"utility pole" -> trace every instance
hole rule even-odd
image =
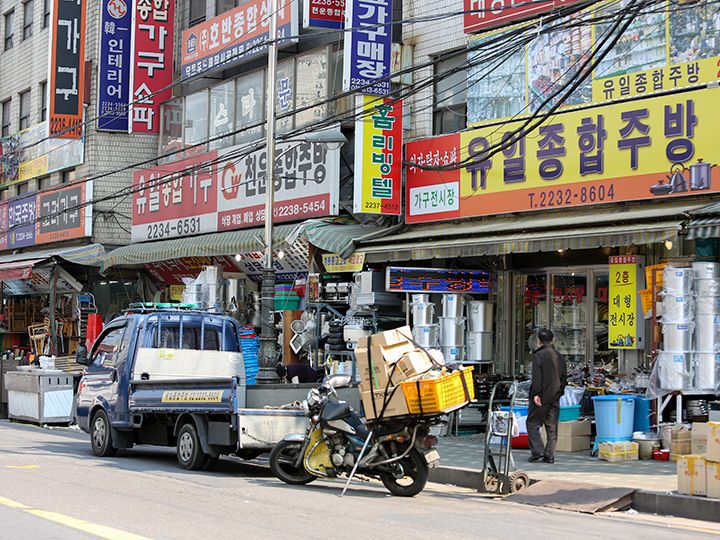
[[[273,383],[279,380],[275,371],[276,353],[275,321],[274,312],[275,284],[275,270],[273,264],[273,220],[274,198],[275,160],[275,109],[276,97],[277,35],[278,7],[279,1],[285,2],[287,0],[271,0],[271,6],[268,57],[266,108],[267,123],[266,128],[266,187],[264,241],[265,245],[264,261],[265,265],[262,276],[261,289],[261,335],[259,339],[259,369],[257,379],[257,383]]]

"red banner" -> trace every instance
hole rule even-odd
[[[174,1],[166,0],[137,0],[135,4],[134,30],[133,77],[132,101],[136,103],[132,107],[132,131],[136,133],[159,133],[160,121],[160,105],[172,97],[172,89],[159,91],[171,84],[173,79],[172,66],[174,31]]]
[[[221,256],[216,256],[212,257],[190,257],[152,263],[146,265],[146,269],[159,281],[166,284],[182,284],[182,278],[197,278],[204,266],[220,266],[224,272],[239,272],[238,267],[234,263],[231,257]]]
[[[585,0],[549,0],[545,1],[531,0],[464,0],[464,33],[471,33],[506,25],[541,14],[549,12],[561,6],[579,3]]]

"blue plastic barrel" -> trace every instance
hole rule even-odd
[[[594,406],[597,434],[596,443],[601,442],[624,441],[631,440],[633,435],[635,408],[635,397],[631,395],[607,395],[605,396],[595,396],[592,398]]]
[[[650,417],[652,412],[651,407],[651,400],[643,396],[635,395],[634,426],[633,431],[649,432],[651,426]]]

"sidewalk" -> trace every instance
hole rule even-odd
[[[532,480],[558,480],[599,485],[610,487],[626,487],[642,490],[660,492],[677,491],[676,466],[674,462],[648,461],[644,460],[619,462],[608,462],[591,457],[589,451],[575,452],[557,452],[555,465],[540,462],[530,463],[527,460],[530,455],[529,450],[513,450],[512,454],[517,468],[526,472]],[[478,470],[482,468],[484,435],[472,435],[470,436],[440,437],[438,445],[441,467]]]

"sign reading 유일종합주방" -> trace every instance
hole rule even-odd
[[[506,213],[638,200],[652,200],[720,192],[720,167],[713,167],[720,159],[715,130],[720,123],[720,89],[708,88],[688,92],[612,104],[585,110],[573,110],[554,115],[538,128],[518,139],[516,134],[523,121],[474,129],[455,134],[408,143],[405,156],[407,162],[406,221],[410,223],[425,222]],[[488,152],[504,142],[504,149],[489,157]],[[429,171],[419,167],[440,168]]]
[[[345,7],[345,28],[353,31],[345,31],[343,66],[343,90],[348,91],[357,90],[361,93],[384,96],[390,92],[390,74],[392,39],[392,0],[348,0]]]
[[[101,0],[100,50],[98,64],[98,89],[97,122],[98,130],[125,132],[129,131],[130,70],[133,30],[133,0]]]
[[[70,139],[81,139],[83,131],[82,124],[83,112],[85,69],[84,57],[86,28],[86,0],[69,1],[61,0],[51,0],[53,4],[50,26],[49,97],[49,136]]]
[[[391,215],[401,215],[402,144],[402,101],[368,96],[356,96],[355,144],[354,213],[369,213]]]
[[[226,69],[266,53],[270,21],[270,0],[250,0],[237,7],[182,32],[182,48],[181,77],[184,79],[222,67]],[[279,47],[297,42],[298,28],[298,2],[294,0],[279,0],[277,37]]]
[[[344,29],[345,13],[345,0],[304,0],[303,5],[303,28],[319,28]]]
[[[608,340],[608,347],[612,349],[637,349],[643,347],[644,323],[642,311],[638,309],[638,280],[642,273],[640,267],[643,263],[637,256],[631,255],[624,256],[612,256],[609,260],[609,281]]]
[[[158,133],[160,125],[160,105],[172,97],[172,89],[168,87],[173,81],[172,66],[174,35],[174,10],[175,2],[170,0],[135,0],[133,66],[131,105],[132,131],[136,133]]]

